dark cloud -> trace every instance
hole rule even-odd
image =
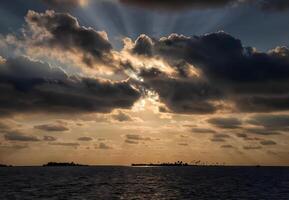
[[[12,131],[7,131],[5,135],[4,136],[5,139],[9,141],[13,141],[28,142],[36,142],[41,141],[40,139],[34,136],[27,135],[22,133],[18,131],[16,131],[10,130]]]
[[[57,140],[55,137],[51,136],[44,136],[43,139],[43,141],[47,141],[52,142]]]
[[[213,113],[217,110],[217,106],[212,103],[211,101],[220,99],[221,95],[214,87],[210,85],[205,81],[195,78],[196,79],[182,78],[172,78],[155,68],[146,70],[144,69],[140,72],[140,76],[144,79],[144,86],[156,92],[159,96],[161,101],[166,104],[170,111],[177,113],[192,114],[204,114]]]
[[[69,128],[62,124],[57,123],[55,124],[46,124],[34,126],[35,129],[37,129],[50,132],[61,132],[68,131],[69,129]]]
[[[112,120],[113,119],[117,121],[122,122],[132,121],[132,120],[131,116],[121,111],[120,110],[117,114],[113,114],[112,116]]]
[[[126,109],[131,107],[140,97],[140,93],[135,89],[126,81],[118,82],[114,82],[75,76],[68,77],[64,71],[58,68],[51,68],[48,64],[36,61],[33,61],[28,58],[20,57],[21,58],[9,59],[4,63],[0,64],[0,91],[2,95],[0,97],[0,111],[8,113],[33,112],[92,112],[110,112],[116,108],[122,108]]]
[[[90,137],[81,137],[77,139],[80,141],[92,141],[94,139]]]
[[[132,53],[139,55],[152,56],[153,54],[153,42],[151,38],[143,34],[144,35],[140,35],[135,42],[135,44],[132,50]]]
[[[265,146],[272,145],[276,145],[278,144],[274,141],[270,140],[263,140],[259,143]]]
[[[263,9],[267,10],[276,11],[284,11],[289,9],[289,1],[287,0],[260,0],[261,5]]]
[[[207,121],[207,122],[217,127],[225,129],[232,129],[241,128],[239,127],[243,124],[242,123],[239,119],[235,118],[212,118],[208,120]]]
[[[163,102],[172,110],[176,112],[184,112],[181,107],[189,113],[211,113],[223,107],[217,105],[211,102],[222,100],[232,102],[236,110],[242,112],[268,112],[289,110],[289,51],[287,47],[278,47],[266,53],[259,52],[251,47],[243,47],[241,41],[224,32],[218,32],[199,36],[188,37],[181,35],[173,34],[168,37],[164,37],[159,40],[154,39],[152,43],[148,42],[144,43],[144,36],[138,39],[132,49],[133,53],[141,54],[143,51],[143,56],[148,56],[147,49],[150,49],[152,56],[162,58],[175,69],[177,74],[173,78],[158,69],[141,70],[140,75],[144,80],[144,82],[159,94]],[[188,64],[193,65],[197,70],[201,71],[201,77],[192,77],[188,74],[188,70],[182,70],[188,68]],[[145,41],[149,41],[146,37]],[[150,44],[150,48],[146,47]]]
[[[123,4],[141,7],[151,9],[172,11],[176,10],[177,11],[187,9],[203,9],[223,7],[230,6],[240,6],[246,4],[250,6],[255,6],[267,11],[283,11],[289,9],[289,4],[288,0],[187,0],[183,1],[175,0],[118,0]]]
[[[91,28],[87,28],[80,26],[76,18],[66,13],[56,13],[53,11],[47,11],[44,13],[38,13],[33,11],[29,11],[26,17],[26,21],[30,28],[32,41],[33,45],[42,47],[55,48],[62,50],[68,51],[74,53],[78,55],[82,55],[82,60],[87,66],[93,67],[95,63],[112,64],[111,55],[112,47],[106,37],[105,33],[98,32]],[[37,37],[34,35],[38,35]]]

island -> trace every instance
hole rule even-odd
[[[48,162],[48,163],[43,165],[43,167],[64,167],[71,166],[75,167],[88,166],[88,165],[79,164],[72,162],[68,163],[70,162],[65,162],[61,163],[57,162]]]
[[[12,165],[10,165],[0,164],[0,167],[12,167]]]
[[[191,165],[187,163],[180,161],[176,161],[178,162],[170,163],[156,163],[140,164],[131,164],[131,166],[136,167],[150,166],[161,167],[181,167],[190,166],[194,166],[196,165]]]

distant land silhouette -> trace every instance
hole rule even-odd
[[[0,167],[12,167],[12,165],[10,165],[0,164]]]
[[[89,166],[87,165],[79,164],[72,162],[71,163],[65,162],[61,163],[55,162],[48,162],[48,163],[43,165],[43,167],[47,167],[60,166]]]
[[[140,164],[131,164],[131,166],[178,166],[182,167],[187,166],[198,166],[196,165],[191,165],[182,161],[176,161],[178,162],[170,163],[156,163]]]

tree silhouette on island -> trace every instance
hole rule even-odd
[[[57,162],[48,162],[48,163],[43,165],[43,167],[53,167],[57,166],[55,167],[60,166],[89,166],[87,165],[79,164],[72,162],[68,163],[70,162],[59,162],[61,163]]]

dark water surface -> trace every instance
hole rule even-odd
[[[36,199],[129,199],[200,199],[285,199],[289,199],[289,168],[245,167],[144,167],[142,168],[122,167],[18,167],[13,168],[0,168],[0,200],[11,199],[29,200]]]

